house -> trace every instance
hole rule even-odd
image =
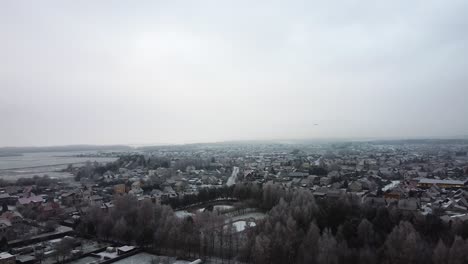
[[[181,181],[177,181],[175,185],[175,187],[178,192],[182,192],[187,186],[187,184],[185,182]]]
[[[362,191],[363,187],[362,189],[362,184],[360,182],[354,181],[348,185],[348,189],[352,192],[358,192]]]
[[[117,254],[120,255],[126,254],[136,249],[135,248],[134,246],[121,246],[123,247],[118,247],[117,250]]]
[[[67,217],[72,216],[78,214],[79,211],[74,207],[66,207],[65,209],[64,207],[62,211],[61,209],[62,216]]]
[[[363,203],[369,206],[374,207],[384,207],[388,204],[387,203],[385,199],[386,198],[380,197],[374,197],[368,196],[363,199]]]
[[[139,196],[143,194],[143,189],[140,187],[141,185],[139,181],[135,182],[134,182],[131,187],[131,190],[128,192],[130,195]]]
[[[324,177],[320,178],[320,185],[322,186],[329,185],[331,183],[331,179],[328,177]]]
[[[328,189],[326,194],[328,198],[332,198],[337,199],[341,197],[344,192],[342,190],[334,189]]]
[[[114,194],[116,194],[121,195],[126,193],[126,185],[124,184],[116,184],[118,185],[114,185]]]
[[[429,188],[435,185],[441,188],[448,188],[446,189],[453,188],[464,188],[466,185],[468,181],[466,180],[445,180],[435,179],[421,178],[418,183],[417,186],[421,188]]]
[[[77,198],[78,198],[78,195],[73,191],[69,192],[67,192],[61,195],[61,200],[62,204],[66,205],[67,206],[72,206],[78,203],[79,202]]]
[[[6,193],[10,194],[11,195],[17,195],[23,190],[18,186],[14,185],[12,186],[7,186],[4,188]]]
[[[32,196],[20,198],[18,200],[17,205],[21,206],[30,207],[36,207],[42,204],[44,201],[43,197],[41,196],[32,195]]]
[[[0,253],[0,264],[15,264],[16,262],[16,257],[13,255],[7,252],[4,252]]]
[[[169,198],[173,198],[177,197],[177,195],[175,191],[174,191],[172,187],[168,186],[166,186],[163,191],[165,195],[166,194]]]
[[[468,202],[465,197],[463,197],[459,198],[458,200],[456,200],[458,204],[458,205],[468,208]]]
[[[253,170],[246,170],[245,172],[244,170],[243,177],[244,179],[249,180],[253,180],[255,177],[255,171]]]
[[[415,211],[419,208],[419,204],[417,200],[415,199],[402,199],[398,201],[397,209],[404,211]]]
[[[46,219],[50,217],[53,217],[59,214],[60,214],[60,206],[58,203],[51,201],[38,206],[39,210],[39,211],[42,217]]]
[[[309,176],[309,173],[301,172],[291,172],[287,175],[291,178],[305,178]]]
[[[387,179],[394,178],[396,174],[394,169],[389,167],[381,167],[383,168],[379,168],[379,175]]]
[[[107,212],[109,212],[110,209],[114,208],[114,204],[111,202],[107,202],[109,203],[103,203],[100,208],[104,211]]]
[[[89,204],[93,206],[94,205],[101,205],[103,201],[103,197],[102,197],[98,195],[91,195],[86,198],[88,199],[86,199]]]
[[[16,196],[11,196],[10,194],[6,193],[1,193],[0,196],[0,205],[6,204],[9,205],[13,205],[17,203],[18,197]]]
[[[316,175],[311,175],[307,177],[309,186],[314,186],[312,185],[320,184],[320,178]]]
[[[141,189],[141,187],[142,185],[140,180],[138,180],[134,181],[131,185],[131,189]]]
[[[33,186],[28,186],[26,187],[22,190],[23,196],[28,196],[35,195],[32,192],[34,188]]]
[[[157,189],[153,189],[150,194],[151,194],[152,197],[158,198],[160,199],[163,194],[163,192],[161,190]]]
[[[328,173],[327,177],[331,179],[335,179],[340,178],[341,175],[340,172],[335,170],[336,171],[332,171]]]
[[[23,222],[23,218],[21,214],[19,212],[13,211],[6,211],[8,212],[4,212],[0,217],[0,219],[7,219],[12,225],[16,225],[21,223]]]
[[[6,236],[7,232],[9,231],[12,226],[11,222],[8,219],[0,218],[0,237],[2,237]]]
[[[385,199],[393,199],[397,200],[401,199],[401,198],[406,196],[406,192],[404,188],[400,185],[397,186],[391,190],[386,192],[385,193],[384,195]]]
[[[343,187],[343,183],[339,181],[335,182],[331,184],[331,189],[341,189]]]

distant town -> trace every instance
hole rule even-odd
[[[400,140],[278,143],[272,142],[237,142],[118,148],[76,151],[69,155],[62,149],[49,149],[45,151],[60,151],[60,156],[84,158],[90,161],[71,162],[54,168],[60,177],[39,173],[30,177],[9,178],[7,169],[0,180],[0,264],[15,263],[67,263],[76,264],[99,263],[378,263],[465,263],[443,261],[468,259],[465,251],[468,235],[468,140]],[[3,152],[0,158],[22,156],[22,151],[9,149],[11,156]]]

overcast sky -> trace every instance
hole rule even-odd
[[[468,1],[377,1],[373,0],[345,1],[260,1],[256,0],[168,1],[40,1],[2,0],[0,7],[0,146],[37,145],[179,143],[255,139],[404,137],[460,136],[468,133]]]

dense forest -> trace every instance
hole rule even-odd
[[[375,207],[361,203],[359,199],[350,195],[343,195],[338,198],[316,200],[309,191],[291,191],[275,184],[239,184],[232,191],[232,195],[242,201],[246,206],[257,207],[267,212],[267,217],[243,232],[237,233],[225,220],[223,216],[210,212],[198,213],[192,217],[177,218],[170,206],[153,204],[149,201],[139,202],[132,196],[119,197],[110,211],[106,212],[99,208],[92,208],[82,220],[77,229],[84,235],[93,235],[102,239],[137,244],[155,252],[205,258],[209,256],[213,256],[253,263],[438,263],[465,263],[468,259],[467,245],[468,225],[461,222],[445,223],[433,215],[423,215],[400,211],[391,207]]]

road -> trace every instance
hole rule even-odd
[[[237,178],[239,172],[239,168],[237,167],[233,167],[233,170],[231,175],[226,184],[227,186],[231,186],[236,184]]]

